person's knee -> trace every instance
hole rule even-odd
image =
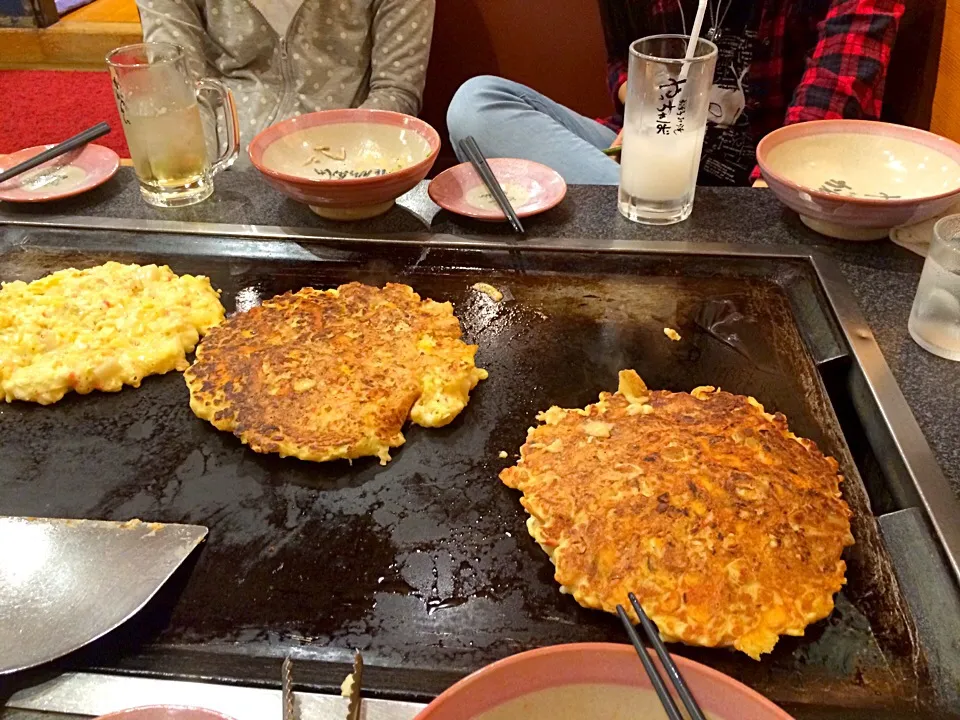
[[[505,93],[509,94],[512,82],[496,76],[484,75],[471,78],[464,82],[456,92],[448,108],[447,115],[447,125],[455,147],[459,140],[469,135],[476,135],[482,127],[487,126],[491,121],[490,114],[493,104],[503,99]]]

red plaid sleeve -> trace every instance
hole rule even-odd
[[[786,114],[785,124],[817,119],[848,118],[879,119],[881,110],[883,90],[887,69],[899,22],[904,12],[904,4],[899,0],[834,0],[825,18],[818,26],[818,42],[807,61],[807,67]]]
[[[620,102],[618,92],[621,85],[627,82],[628,75],[626,62],[619,60],[612,60],[608,62],[608,84],[613,100],[615,111],[614,115],[604,118],[596,118],[598,122],[617,132],[621,130],[623,125],[624,105]]]
[[[613,60],[608,62],[608,86],[611,93],[616,113],[622,114],[624,110],[624,106],[619,99],[619,90],[622,85],[627,82],[628,75],[626,62],[621,60]]]

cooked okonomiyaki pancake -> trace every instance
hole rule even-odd
[[[780,635],[802,635],[806,625],[825,617],[833,610],[833,596],[845,582],[844,547],[853,544],[849,520],[850,510],[841,497],[837,461],[820,453],[814,443],[790,433],[785,416],[768,414],[756,400],[703,386],[688,393],[649,391],[634,370],[624,370],[617,394],[601,393],[599,402],[582,409],[551,408],[537,417],[542,424],[530,430],[517,465],[502,471],[502,482],[523,492],[522,503],[530,515],[528,531],[552,559],[561,591],[571,593],[582,606],[613,612],[633,591],[665,640],[704,646],[732,646],[756,659],[772,650]]]
[[[234,315],[204,339],[197,350],[196,361],[185,373],[194,413],[222,430],[232,432],[255,451],[315,461],[378,456],[384,464],[390,459],[389,450],[404,443],[402,428],[408,418],[424,427],[440,427],[452,421],[468,403],[470,391],[488,374],[473,363],[477,347],[462,342],[460,325],[449,304],[422,299],[407,285],[389,284],[383,289],[352,283],[326,292],[309,288],[275,297],[248,311]]]
[[[176,275],[168,266],[125,264],[109,262],[92,268],[60,270],[29,283],[20,281],[0,283],[0,397],[10,403],[16,400],[48,404],[59,402],[67,392],[118,391],[126,384],[137,388],[145,377],[188,368],[186,354],[192,352],[200,337],[224,318],[224,308],[206,276]]]

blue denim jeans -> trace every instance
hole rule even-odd
[[[478,76],[467,81],[459,88],[448,109],[447,120],[451,141],[459,159],[465,161],[460,151],[459,140],[471,134],[487,157],[508,157],[529,159],[553,168],[570,184],[593,184],[616,185],[619,181],[619,165],[600,151],[613,143],[616,135],[612,130],[557,103],[524,85],[494,76]]]

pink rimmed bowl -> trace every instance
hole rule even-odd
[[[130,708],[99,717],[95,720],[232,720],[231,718],[211,710],[194,707],[159,705]]]
[[[780,200],[799,214],[805,225],[822,234],[844,240],[873,240],[886,237],[891,228],[920,222],[944,212],[960,194],[960,145],[950,140],[916,128],[863,120],[824,120],[800,123],[783,127],[767,135],[757,146],[757,159],[764,179]]]
[[[417,716],[416,720],[471,720],[487,713],[499,713],[505,717],[508,704],[512,705],[510,717],[538,720],[545,718],[569,720],[616,717],[625,710],[631,710],[630,717],[645,717],[640,708],[659,708],[659,703],[633,646],[607,643],[581,643],[548,647],[517,654],[487,666],[450,687]],[[673,657],[698,703],[711,720],[790,720],[790,716],[755,691],[717,671],[682,657]],[[662,675],[666,677],[659,661],[654,660]],[[592,692],[599,685],[605,690]]]
[[[439,134],[430,125],[414,117],[394,112],[365,109],[343,109],[314,112],[288,119],[267,128],[257,135],[250,144],[248,152],[252,163],[262,174],[269,184],[293,199],[306,204],[321,217],[338,220],[360,220],[383,214],[392,207],[396,198],[412,189],[426,176],[435,162],[440,146]]]

